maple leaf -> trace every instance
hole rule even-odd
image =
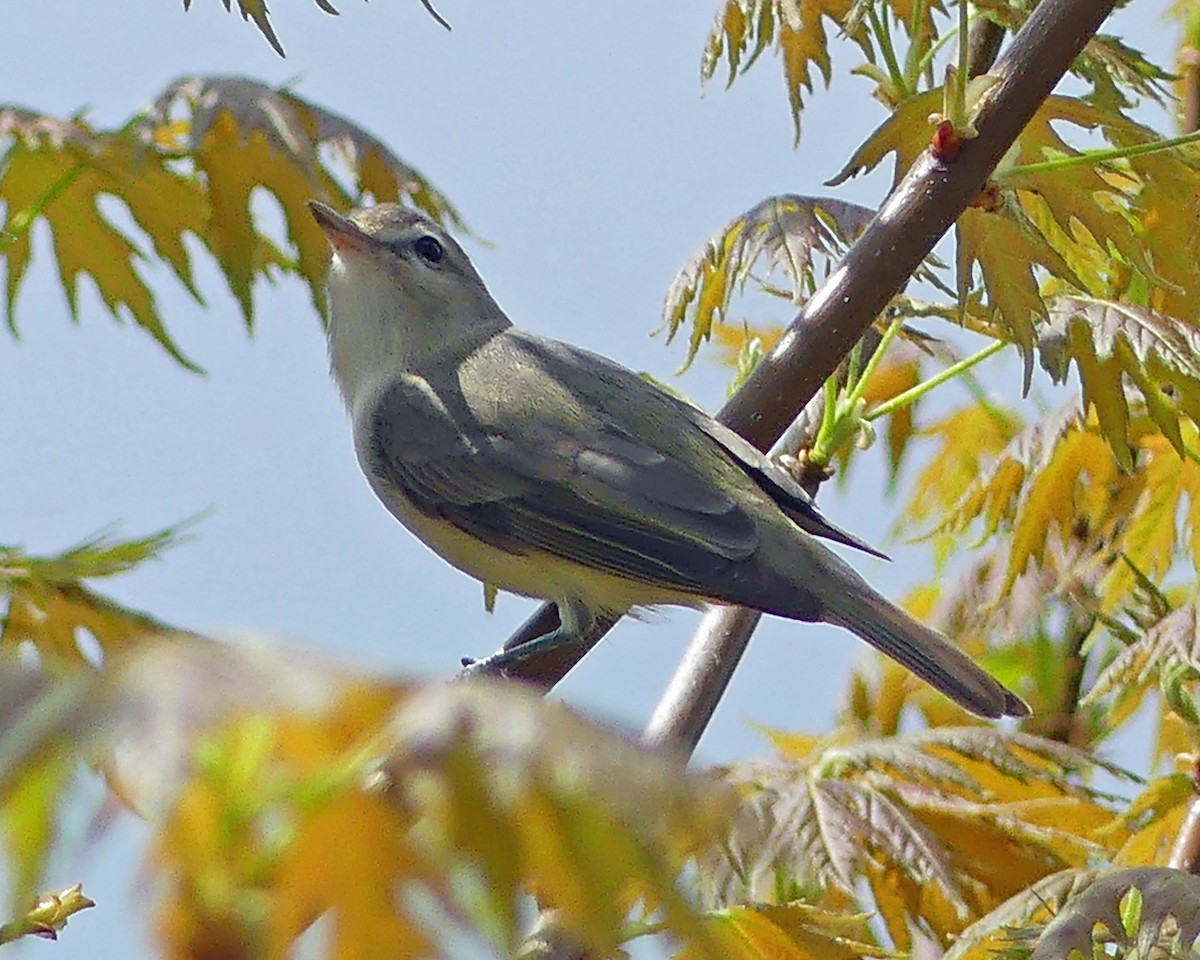
[[[793,302],[800,303],[812,288],[816,270],[815,257],[823,256],[827,270],[872,218],[873,210],[841,201],[794,195],[769,197],[724,226],[702,245],[679,270],[669,286],[664,305],[662,325],[670,342],[690,315],[692,327],[685,367],[692,362],[702,342],[710,338],[714,326],[726,317],[734,290],[742,289],[760,261],[764,268],[764,282],[777,268],[783,272],[792,292]]]
[[[150,288],[133,266],[145,256],[136,241],[103,216],[98,205],[104,196],[118,199],[179,282],[199,302],[184,236],[191,232],[215,256],[249,327],[253,319],[252,287],[256,278],[272,279],[279,272],[298,272],[309,286],[314,303],[321,309],[329,245],[304,206],[313,196],[344,208],[370,194],[376,201],[407,201],[440,223],[464,226],[457,212],[428,181],[364,129],[294,94],[238,77],[186,77],[172,83],[147,110],[116,131],[99,131],[80,119],[62,120],[0,105],[0,198],[6,210],[0,245],[6,268],[7,320],[14,333],[17,297],[31,257],[30,229],[40,218],[49,225],[60,278],[73,316],[78,319],[78,278],[88,274],[109,311],[119,319],[127,313],[188,369],[199,369],[180,349],[166,329]],[[250,209],[250,194],[260,188],[271,193],[284,210],[287,240],[298,253],[294,260],[254,224]],[[348,170],[353,187],[348,191],[339,181],[339,166]]]
[[[1039,334],[1040,361],[1056,382],[1064,382],[1072,360],[1080,376],[1084,403],[1095,409],[1101,431],[1109,441],[1123,469],[1132,468],[1129,434],[1130,411],[1125,388],[1126,381],[1136,386],[1149,416],[1181,455],[1185,449],[1178,419],[1181,413],[1200,423],[1200,328],[1141,306],[1072,296],[1053,299],[1047,325]]]
[[[1008,561],[1003,590],[1007,592],[1030,563],[1042,567],[1047,551],[1055,542],[1066,543],[1078,539],[1090,544],[1091,561],[1104,576],[1098,591],[1098,610],[1108,614],[1125,604],[1137,585],[1138,571],[1152,583],[1163,579],[1184,543],[1177,517],[1184,512],[1190,532],[1185,552],[1195,568],[1200,566],[1200,468],[1191,452],[1200,441],[1195,425],[1186,420],[1177,426],[1188,456],[1182,458],[1168,439],[1144,413],[1133,419],[1130,437],[1132,469],[1124,472],[1096,420],[1085,418],[1074,401],[1020,433],[968,482],[932,534],[962,532],[975,520],[983,520],[985,538],[1003,530],[1008,538]]]
[[[1015,435],[986,465],[975,460],[976,472],[966,478],[966,486],[950,488],[958,500],[945,514],[935,532],[962,531],[975,519],[984,519],[984,537],[996,533],[1002,525],[1011,526],[1011,545],[1004,589],[1009,589],[1031,559],[1040,566],[1052,531],[1065,539],[1077,522],[1089,517],[1096,520],[1106,507],[1105,484],[1116,476],[1116,464],[1108,447],[1098,435],[1086,430],[1077,404],[1072,402]],[[911,507],[908,515],[917,516]]]
[[[961,930],[970,919],[1054,870],[1086,862],[1098,847],[1092,833],[1113,817],[1098,795],[1072,778],[1092,762],[1088,754],[1041,738],[970,727],[937,729],[917,734],[848,743],[834,741],[800,760],[750,762],[732,767],[726,777],[746,795],[745,810],[735,821],[722,853],[711,856],[701,871],[718,903],[733,899],[771,900],[783,870],[796,880],[782,889],[830,891],[854,903],[859,881],[864,879],[895,945],[906,948],[912,923],[942,941]]]
[[[1092,84],[1093,90],[1087,99],[1097,106],[1107,109],[1120,109],[1135,105],[1129,98],[1145,97],[1160,103],[1166,98],[1165,83],[1171,79],[1171,75],[1147,59],[1143,53],[1114,36],[1098,33],[1091,38],[1069,69],[1072,74]],[[1009,0],[980,0],[974,5],[992,20],[1015,32],[1023,26],[1031,9],[1027,5]]]
[[[1002,324],[1004,335],[1020,346],[1026,358],[1025,381],[1028,388],[1037,324],[1049,320],[1048,297],[1039,281],[1038,266],[1055,278],[1055,294],[1066,288],[1098,298],[1125,287],[1132,269],[1150,291],[1150,305],[1190,323],[1195,319],[1200,280],[1194,224],[1200,168],[1187,150],[1142,154],[1113,161],[1056,165],[1046,161],[1082,156],[1055,128],[1066,124],[1084,132],[1097,132],[1121,149],[1140,148],[1162,141],[1158,135],[1115,111],[1101,109],[1076,98],[1049,96],[1023,131],[996,175],[998,188],[993,204],[967,209],[956,224],[959,302],[968,301],[977,265],[987,294],[987,307]],[[830,184],[836,184],[896,153],[896,183],[926,146],[928,135],[923,119],[938,107],[938,90],[906,100],[864,143]]]
[[[44,219],[49,227],[60,277],[73,319],[79,320],[78,278],[90,276],[109,312],[119,320],[126,311],[179,362],[195,370],[165,328],[149,287],[133,266],[145,256],[139,247],[101,213],[99,202],[105,195],[117,198],[148,237],[159,260],[168,264],[186,290],[199,301],[183,236],[187,232],[203,237],[204,211],[203,195],[197,185],[177,175],[163,156],[148,148],[130,126],[114,132],[97,131],[81,119],[57,120],[17,108],[0,106],[0,143],[9,143],[0,161],[0,197],[6,208],[6,220],[0,236],[0,251],[6,263],[6,308],[9,327],[16,331],[15,309],[17,296],[32,256],[29,227],[36,218]]]
[[[1188,558],[1194,569],[1200,569],[1200,467],[1194,455],[1199,438],[1195,426],[1187,422],[1180,430],[1190,453],[1183,458],[1162,434],[1144,427],[1134,439],[1138,469],[1120,477],[1104,532],[1109,533],[1114,549],[1124,561],[1113,565],[1106,579],[1102,595],[1103,610],[1112,611],[1127,603],[1140,575],[1155,583],[1161,583],[1180,552]],[[1190,535],[1184,540],[1179,520],[1183,516]]]
[[[1118,653],[1099,675],[1086,697],[1086,701],[1094,702],[1111,694],[1116,695],[1112,710],[1114,714],[1127,715],[1135,709],[1147,691],[1150,681],[1180,666],[1188,668],[1194,676],[1200,674],[1200,616],[1194,603],[1186,603],[1164,617]]]
[[[1195,798],[1195,782],[1193,777],[1183,774],[1173,774],[1154,778],[1110,826],[1101,829],[1121,830],[1129,837],[1113,859],[1118,865],[1133,866],[1153,864],[1165,865],[1180,833],[1186,814]]]
[[[236,0],[237,8],[244,21],[251,21],[279,56],[285,57],[286,53],[270,22],[269,11],[266,0]],[[435,21],[449,31],[450,25],[437,12],[432,5],[431,0],[420,0],[423,7]],[[314,0],[318,8],[327,14],[338,15],[337,8],[328,0]],[[234,0],[221,0],[227,12],[232,12]],[[183,4],[185,12],[191,8],[193,0],[184,0]]]
[[[1147,59],[1143,53],[1117,37],[1098,33],[1090,40],[1072,66],[1072,72],[1091,83],[1094,89],[1087,99],[1099,108],[1122,109],[1135,106],[1135,98],[1146,98],[1163,105],[1168,95],[1166,84],[1172,79],[1172,75]]]
[[[767,956],[781,960],[855,960],[859,958],[902,958],[906,955],[885,950],[871,941],[872,937],[864,915],[845,915],[798,902],[783,905],[759,904],[732,907],[726,910],[712,912],[707,916],[705,925],[718,951],[717,955],[730,960],[758,960]],[[674,960],[698,960],[707,955],[697,948],[688,948],[674,955]]]
[[[121,605],[87,587],[85,581],[116,576],[155,557],[179,541],[181,528],[176,526],[135,540],[117,541],[103,534],[51,557],[31,557],[17,547],[0,545],[0,597],[7,598],[7,609],[0,625],[0,650],[19,648],[22,644],[31,643],[41,656],[80,666],[91,666],[82,634],[86,631],[99,647],[102,656],[109,656],[152,634],[165,630],[165,625],[149,615]]]
[[[727,0],[717,17],[706,43],[701,62],[701,79],[705,84],[714,76],[723,58],[729,66],[728,86],[751,66],[768,46],[774,45],[782,60],[797,144],[800,136],[800,117],[803,107],[803,91],[813,91],[812,68],[816,67],[828,87],[833,72],[824,20],[829,19],[838,30],[847,27],[846,19],[853,5],[853,0]],[[859,28],[849,35],[866,51],[866,32]]]
[[[962,506],[969,494],[987,487],[989,478],[1001,471],[1000,453],[1014,442],[1021,425],[1014,412],[982,402],[961,407],[918,431],[918,437],[933,439],[937,445],[913,484],[913,493],[898,522],[897,533],[911,534],[924,525],[926,538],[959,531],[982,510],[983,504],[971,503],[973,510],[967,511]],[[938,539],[937,552],[943,560],[952,545],[949,536]],[[931,518],[936,518],[937,524],[930,530],[926,525]]]
[[[516,950],[520,905],[532,890],[583,945],[607,956],[626,938],[631,896],[649,904],[662,927],[682,939],[707,936],[677,882],[694,852],[713,844],[730,798],[709,780],[686,775],[682,760],[640,747],[508,683],[439,684],[423,687],[373,680],[310,656],[261,644],[226,646],[190,636],[163,637],[113,656],[103,673],[0,670],[0,801],[7,803],[52,759],[98,758],[120,795],[158,821],[155,848],[164,894],[158,917],[160,935],[173,955],[285,955],[309,925],[329,915],[332,957],[427,955],[445,933],[420,903],[485,938],[506,956]],[[22,809],[42,803],[42,820],[24,816],[13,825],[48,822],[45,810],[63,791],[32,790]]]
[[[191,76],[173,81],[152,103],[145,122],[166,147],[192,159],[205,184],[209,210],[205,236],[243,310],[247,323],[252,319],[251,286],[256,275],[283,264],[254,225],[250,207],[250,193],[260,188],[272,193],[284,212],[288,239],[298,251],[297,270],[308,284],[314,304],[323,311],[323,284],[328,255],[328,241],[307,210],[306,202],[316,196],[344,208],[352,201],[320,158],[322,149],[328,149],[351,170],[358,198],[369,192],[376,201],[410,202],[441,224],[463,225],[459,214],[425,177],[399,159],[381,142],[353,123],[292,93],[241,77]]]

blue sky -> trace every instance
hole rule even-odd
[[[713,230],[770,193],[830,193],[822,184],[885,115],[863,80],[839,73],[832,94],[813,94],[797,151],[778,62],[770,54],[728,93],[718,83],[701,98],[697,65],[718,3],[659,2],[438,4],[454,31],[443,31],[414,0],[343,1],[335,19],[304,0],[276,4],[274,22],[289,55],[280,60],[256,31],[213,0],[196,0],[190,12],[163,0],[93,3],[41,0],[5,9],[6,57],[0,60],[0,100],[63,116],[84,108],[97,125],[119,125],[179,74],[243,74],[271,84],[294,82],[297,92],[364,125],[440,186],[489,245],[466,244],[495,296],[519,325],[593,349],[669,381],[711,409],[722,400],[728,371],[702,357],[687,376],[672,381],[684,349],[649,338],[673,273]],[[399,674],[445,676],[463,655],[481,655],[496,647],[534,606],[530,601],[502,596],[493,615],[485,614],[480,586],[427,552],[376,503],[354,461],[347,422],[327,373],[324,339],[303,285],[293,280],[256,289],[256,328],[249,338],[216,270],[197,249],[198,280],[208,307],[187,299],[162,268],[146,265],[169,328],[208,376],[187,374],[135,327],[115,324],[86,283],[75,327],[50,264],[48,235],[36,229],[34,263],[18,305],[19,341],[0,336],[0,378],[5,468],[0,477],[0,539],[41,553],[58,550],[114,522],[127,536],[147,533],[212,508],[191,540],[141,571],[104,586],[121,600],[179,625],[218,635],[249,627],[334,653],[369,669]],[[811,731],[829,726],[851,665],[867,649],[838,630],[767,620],[699,750],[701,761],[724,761],[763,750],[750,722]],[[563,683],[558,695],[637,729],[648,717],[699,615],[669,610],[647,622],[626,621]],[[73,920],[62,942],[25,947],[28,956],[115,958],[144,953],[144,877],[138,880],[139,832],[123,826],[95,849],[77,844],[62,857],[51,882],[81,880],[102,906]],[[822,506],[835,521],[881,544],[893,517],[865,460],[847,489],[823,491]],[[855,556],[854,565],[893,596],[929,570],[926,549],[890,543],[893,565]],[[1138,4],[1115,25],[1164,62],[1172,39],[1159,2]],[[875,207],[886,192],[890,170],[851,182],[834,195]],[[998,395],[1016,398],[1015,368],[993,383]],[[774,305],[757,319],[787,322],[789,311]]]

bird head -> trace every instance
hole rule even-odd
[[[398,204],[387,203],[340,214],[322,203],[310,201],[309,208],[334,249],[328,279],[329,315],[328,333],[334,374],[349,403],[362,384],[385,367],[393,371],[414,370],[465,349],[510,324],[460,245],[443,229],[423,215]]]

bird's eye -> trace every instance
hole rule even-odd
[[[429,264],[440,264],[445,257],[445,249],[438,239],[430,235],[424,235],[414,241],[413,248],[418,255]]]

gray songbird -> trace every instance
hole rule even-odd
[[[735,604],[792,619],[841,625],[888,655],[972,712],[987,717],[1027,715],[1027,706],[941,636],[893,605],[816,538],[824,537],[870,551],[865,544],[826,521],[794,478],[729,429],[604,357],[514,328],[457,242],[424,216],[391,203],[342,214],[314,201],[309,207],[334,248],[328,282],[331,370],[352,416],[356,454],[373,490],[392,514],[445,560],[494,588],[557,602],[562,628],[530,642],[541,647],[582,633],[596,615],[662,604]],[[520,658],[519,647],[501,656]]]

